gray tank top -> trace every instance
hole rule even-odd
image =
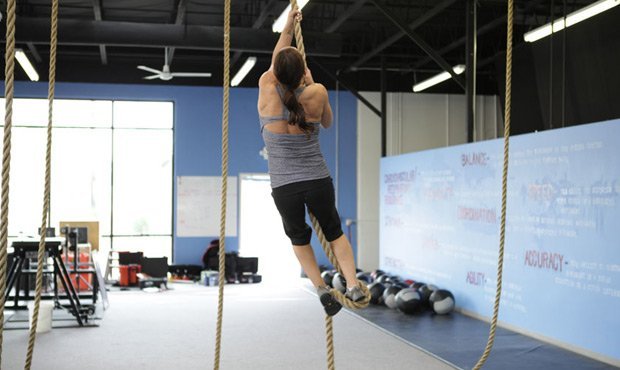
[[[274,133],[263,128],[267,124],[276,121],[288,121],[289,112],[283,104],[283,114],[276,116],[259,116],[262,136],[268,152],[268,169],[270,176],[272,189],[285,185],[302,181],[322,179],[330,176],[326,163],[320,149],[319,140],[320,122],[309,122],[316,127],[311,135],[304,134],[284,134]],[[282,99],[284,92],[280,86],[276,85],[278,93]],[[296,89],[295,93],[298,97],[304,88]]]

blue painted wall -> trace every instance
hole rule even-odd
[[[174,151],[174,179],[178,176],[219,176],[221,172],[221,141],[222,87],[191,87],[181,86],[56,83],[56,99],[92,99],[174,101],[175,138]],[[321,145],[331,173],[337,183],[338,195],[338,206],[342,219],[354,218],[356,211],[356,100],[349,92],[340,92],[337,100],[334,92],[330,92],[330,100],[335,112],[338,99],[338,124],[321,133]],[[229,122],[229,175],[234,176],[246,172],[267,172],[267,163],[258,153],[264,145],[260,134],[256,107],[258,88],[236,88],[231,90]],[[217,237],[193,238],[177,237],[174,229],[174,243],[173,262],[179,264],[199,264],[203,253],[210,240]],[[47,83],[17,82],[15,89],[15,97],[47,98]],[[313,244],[319,265],[329,263],[315,238]],[[226,240],[227,250],[238,250],[238,237],[231,237]],[[173,206],[176,229],[176,198]],[[336,177],[336,162],[338,162],[338,176]]]

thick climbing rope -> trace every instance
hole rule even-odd
[[[218,370],[220,364],[221,342],[221,338],[223,315],[223,308],[225,269],[225,231],[226,211],[228,168],[228,133],[230,77],[229,73],[230,65],[230,9],[231,5],[230,0],[225,0],[224,7],[224,57],[223,80],[223,104],[222,127],[222,177],[221,200],[220,234],[219,241],[219,252],[218,285],[219,289],[216,334],[216,344],[214,362],[214,369]]]
[[[32,363],[39,313],[42,290],[43,265],[45,260],[45,242],[50,202],[51,186],[51,163],[53,107],[55,88],[56,57],[57,43],[58,5],[58,0],[52,0],[51,16],[49,81],[48,90],[48,116],[47,135],[46,158],[45,181],[43,203],[42,218],[40,232],[40,238],[38,250],[35,295],[32,324],[30,329],[27,355],[24,370],[30,370]],[[77,316],[81,312],[75,312]]]
[[[14,68],[15,62],[14,58],[15,50],[15,12],[16,0],[7,0],[6,23],[6,41],[5,64],[5,121],[3,141],[3,154],[1,187],[0,204],[1,204],[0,211],[0,368],[1,368],[4,319],[5,296],[7,272],[7,257],[9,197],[9,183],[10,161],[11,141],[12,119],[12,110],[14,91]]]
[[[358,302],[354,302],[348,299],[339,291],[335,289],[331,290],[332,295],[342,304],[349,309],[358,309],[368,306],[370,299],[370,293],[365,284],[358,280],[357,283],[364,293],[364,299]],[[335,267],[338,272],[342,273],[341,269],[331,247],[330,243],[326,239],[316,217],[312,213],[308,213],[319,240],[331,264]],[[333,337],[333,321],[331,316],[326,315],[326,335],[327,357],[327,366],[329,370],[335,370],[335,361]],[[301,54],[304,60],[306,60],[305,50],[301,26],[300,22],[295,22],[295,26],[294,30],[297,49]],[[292,10],[298,8],[296,0],[290,0]]]
[[[509,157],[509,144],[511,117],[511,85],[512,63],[512,45],[513,23],[513,0],[508,0],[507,19],[507,38],[506,61],[505,109],[504,142],[504,155],[502,181],[500,238],[498,263],[497,272],[497,280],[496,295],[494,305],[494,312],[491,322],[488,340],[484,352],[473,369],[478,370],[483,366],[490,354],[494,342],[499,312],[502,284],[503,267],[505,236],[506,216],[507,190],[508,169]]]
[[[15,43],[15,0],[8,0],[7,5],[7,21],[5,63],[5,90],[6,106],[3,149],[2,184],[1,200],[0,251],[0,362],[1,365],[2,341],[4,321],[4,314],[7,266],[8,228],[8,218],[10,167],[11,135],[12,127],[12,109],[14,93],[14,65]],[[49,211],[51,168],[52,120],[52,111],[54,95],[56,58],[57,32],[58,0],[53,0],[52,4],[51,27],[51,40],[48,99],[49,105],[47,135],[46,167],[45,184],[40,241],[38,251],[38,262],[37,266],[35,299],[32,324],[30,331],[25,369],[29,370],[32,363],[42,288],[43,265],[45,248],[45,231],[47,227],[47,215]]]
[[[354,302],[348,299],[339,291],[335,289],[330,290],[332,294],[341,304],[350,309],[357,309],[367,307],[370,300],[370,292],[364,283],[358,281],[358,284],[364,293],[365,298],[360,301]],[[310,212],[310,218],[319,240],[328,258],[337,271],[342,274],[342,271],[332,250],[329,243],[326,239],[316,217]],[[332,316],[326,315],[325,317],[326,329],[326,341],[328,370],[335,370],[335,359],[333,337],[333,323]]]

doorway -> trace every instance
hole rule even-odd
[[[254,257],[259,257],[258,274],[262,275],[263,283],[267,285],[285,285],[298,284],[301,272],[300,266],[294,254],[290,241],[284,232],[281,219],[271,195],[270,179],[268,174],[262,173],[258,174],[240,174],[239,239],[239,250],[241,256]]]

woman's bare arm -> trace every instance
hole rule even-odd
[[[277,42],[272,55],[272,61],[270,69],[272,69],[274,64],[276,55],[281,49],[291,45],[294,35],[294,27],[295,21],[301,21],[301,11],[294,9],[289,12],[286,24]]]
[[[328,129],[327,128],[331,127],[333,120],[333,115],[331,107],[329,100],[328,93],[326,89],[323,85],[320,85],[322,89],[321,90],[322,96],[323,94],[324,103],[323,112],[321,118],[321,124],[324,128]]]

